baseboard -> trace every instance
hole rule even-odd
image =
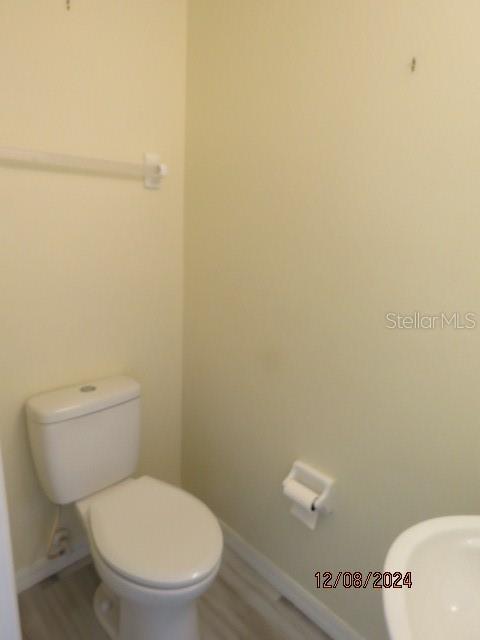
[[[234,551],[251,567],[314,623],[334,640],[365,640],[361,636],[324,604],[305,589],[292,578],[285,573],[266,557],[245,541],[242,537],[226,524],[221,522],[224,534],[225,544]]]
[[[222,522],[225,544],[238,554],[241,558],[280,593],[301,611],[313,622],[334,640],[365,640],[359,634],[325,605],[279,568],[274,563],[248,543],[236,532],[226,524]],[[69,554],[53,560],[42,558],[35,562],[32,566],[23,568],[17,571],[16,576],[17,593],[19,593],[29,588],[89,555],[89,548],[87,542],[79,543]]]
[[[89,555],[89,548],[87,543],[83,542],[74,547],[70,553],[55,559],[51,560],[45,557],[38,560],[31,566],[19,569],[16,573],[16,579],[17,593],[20,593],[74,563],[84,558]]]

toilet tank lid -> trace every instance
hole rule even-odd
[[[140,386],[138,382],[128,376],[116,376],[58,389],[33,396],[26,402],[27,415],[30,421],[43,424],[54,423],[90,414],[131,400],[140,396]]]

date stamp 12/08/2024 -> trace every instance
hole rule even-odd
[[[366,589],[369,587],[375,589],[399,589],[406,588],[411,589],[413,585],[412,572],[408,571],[404,573],[400,572],[378,571],[370,571],[366,573],[358,571],[339,571],[335,573],[330,571],[317,571],[314,575],[317,589],[334,589],[338,588],[353,589]]]

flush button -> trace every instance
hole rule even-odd
[[[96,387],[93,385],[85,385],[81,387],[80,386],[80,391],[84,393],[91,392],[92,392],[96,390]]]

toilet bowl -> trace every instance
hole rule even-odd
[[[206,506],[187,492],[150,477],[145,476],[136,480],[129,479],[75,503],[86,530],[95,567],[103,583],[98,589],[96,612],[102,625],[113,640],[128,640],[139,638],[146,640],[199,640],[196,612],[196,599],[208,589],[216,575],[220,565],[223,543],[222,532],[215,517]]]
[[[58,505],[74,503],[88,537],[93,561],[102,581],[95,596],[94,606],[98,619],[112,640],[199,640],[195,600],[210,586],[219,569],[223,546],[223,537],[218,521],[206,505],[186,491],[151,477],[132,478],[138,458],[140,430],[140,385],[133,378],[118,376],[40,394],[27,401],[28,434],[40,484],[51,501]]]

